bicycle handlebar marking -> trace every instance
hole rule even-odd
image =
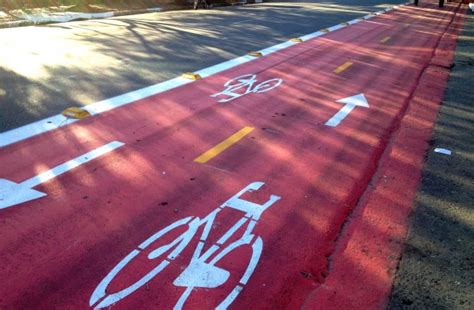
[[[260,93],[268,91],[273,89],[281,85],[283,81],[282,79],[270,79],[262,82],[254,86],[257,82],[257,78],[255,74],[246,74],[235,78],[228,81],[224,84],[225,89],[218,93],[211,95],[211,97],[216,97],[223,96],[224,98],[217,101],[223,103],[228,102],[248,94],[251,93]]]
[[[191,216],[177,221],[162,229],[148,238],[119,262],[99,284],[90,297],[89,305],[97,309],[107,307],[119,301],[133,293],[155,277],[178,257],[196,235],[200,227],[205,226],[188,265],[173,282],[173,285],[186,288],[175,305],[173,309],[181,309],[195,287],[204,288],[216,288],[226,283],[230,276],[230,272],[216,265],[219,261],[238,248],[245,245],[250,245],[252,249],[252,254],[249,262],[239,282],[217,307],[216,309],[226,309],[238,296],[252,275],[259,261],[263,248],[263,242],[262,238],[252,233],[263,212],[279,200],[279,196],[271,195],[264,204],[259,204],[242,199],[241,196],[248,192],[258,191],[265,183],[261,182],[252,182],[202,219]],[[107,289],[112,280],[136,257],[153,243],[168,233],[181,226],[188,226],[187,230],[174,240],[151,251],[146,258],[150,260],[157,259],[169,252],[161,261],[157,262],[157,266],[136,282],[118,292],[108,294]],[[230,208],[246,213],[231,228],[203,253],[202,252],[216,217],[225,208]],[[247,226],[241,237],[223,248],[222,247],[246,222]],[[209,258],[216,253],[215,258]]]

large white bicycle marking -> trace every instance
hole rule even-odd
[[[254,74],[247,74],[235,78],[228,81],[224,84],[225,89],[218,93],[211,95],[211,97],[225,97],[217,101],[223,103],[228,102],[241,97],[248,94],[253,93],[261,93],[266,92],[275,88],[282,84],[283,80],[275,78],[264,81],[254,86],[257,82],[256,75]]]
[[[262,205],[239,198],[246,193],[259,190],[265,182],[255,182],[250,184],[202,219],[198,217],[191,216],[177,221],[157,232],[138,246],[139,250],[135,249],[119,262],[99,284],[90,298],[89,305],[98,309],[110,306],[133,293],[155,277],[171,263],[185,249],[196,234],[199,228],[203,226],[204,228],[189,264],[173,282],[173,285],[186,288],[173,309],[181,309],[192,292],[194,288],[215,288],[224,284],[230,276],[230,271],[215,266],[220,260],[238,248],[245,245],[251,246],[252,254],[249,262],[238,284],[215,309],[226,309],[237,297],[247,283],[255,269],[263,249],[263,240],[252,233],[263,212],[279,200],[280,196],[270,195],[269,200]],[[111,282],[127,264],[131,262],[140,252],[146,249],[153,243],[166,234],[186,224],[188,229],[174,240],[151,251],[147,258],[151,260],[157,259],[157,266],[136,282],[118,292],[108,294],[107,288]],[[202,251],[217,215],[225,208],[230,208],[246,213],[203,254]],[[227,241],[245,224],[247,225],[244,233],[239,239],[222,248],[223,244]],[[216,253],[213,259],[209,258]]]

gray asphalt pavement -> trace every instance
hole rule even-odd
[[[428,152],[423,174],[423,180],[415,202],[415,210],[392,294],[390,309],[474,309],[474,174],[474,91],[474,15],[470,12],[465,22],[465,28],[458,41],[455,59],[455,65],[451,72],[444,99],[431,142],[432,147]],[[449,148],[453,153],[449,156],[432,152],[435,147]]]
[[[38,27],[26,27],[0,30],[0,133],[59,113],[67,107],[85,105],[167,80],[188,71],[195,71],[245,54],[249,51],[261,49],[301,35],[356,18],[392,5],[407,2],[404,0],[335,0],[331,1],[276,2],[253,5],[194,11],[176,11],[135,15],[110,19],[56,24]]]

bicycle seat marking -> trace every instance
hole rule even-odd
[[[218,93],[211,95],[211,97],[222,97],[217,101],[223,103],[228,102],[241,97],[248,94],[253,93],[261,93],[266,92],[275,88],[281,85],[284,80],[276,78],[274,79],[270,79],[257,84],[257,78],[255,74],[247,74],[235,78],[228,81],[224,84],[225,89]]]
[[[199,228],[203,227],[200,239],[187,266],[172,283],[174,286],[186,288],[173,308],[181,310],[194,288],[216,288],[226,283],[230,276],[230,272],[216,265],[219,261],[232,252],[242,246],[250,246],[252,253],[249,262],[237,284],[233,289],[218,305],[215,309],[226,309],[238,296],[252,275],[259,261],[263,248],[263,238],[252,233],[263,212],[279,200],[279,196],[271,195],[264,204],[259,204],[239,198],[247,192],[257,191],[266,183],[262,182],[253,182],[244,188],[221,205],[203,218],[191,216],[177,221],[155,233],[143,242],[118,263],[98,285],[90,297],[89,305],[97,309],[104,308],[118,302],[142,287],[154,278],[177,258],[197,234]],[[188,228],[174,240],[153,250],[148,254],[147,259],[156,261],[156,266],[139,280],[118,292],[112,293],[107,289],[112,280],[138,255],[159,239],[176,228]],[[203,253],[202,253],[216,217],[225,208],[230,208],[244,213],[240,219]],[[227,245],[224,244],[243,226],[247,225],[241,237]]]

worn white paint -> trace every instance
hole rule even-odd
[[[452,153],[452,151],[448,149],[442,148],[436,148],[435,147],[434,152],[446,155],[451,155]]]
[[[101,113],[133,102],[192,82],[192,81],[178,77],[170,80],[147,87],[105,100],[83,107],[93,115]],[[57,115],[2,133],[0,133],[0,147],[4,147],[57,128],[73,123],[78,120],[68,119],[61,115]],[[195,72],[203,78],[207,77],[250,61],[252,61],[256,58],[245,55]],[[295,42],[288,41],[267,48],[259,51],[263,55],[267,55],[288,47],[293,46]],[[305,41],[327,34],[323,32],[318,31],[299,37]],[[337,25],[327,29],[331,32],[341,28],[343,28],[343,25]],[[366,19],[374,18],[374,15],[368,15],[361,18]],[[360,21],[354,20],[348,23],[354,24]],[[397,8],[401,6],[396,6],[391,9]],[[405,5],[411,4],[408,1]],[[383,13],[383,11],[376,13],[379,14]]]
[[[337,100],[337,102],[345,104],[334,116],[325,123],[326,126],[335,127],[339,125],[350,113],[354,108],[358,106],[362,107],[369,108],[368,102],[363,93],[357,95]]]
[[[140,245],[138,250],[134,250],[123,259],[112,270],[99,284],[90,298],[89,305],[98,309],[107,307],[117,302],[131,294],[144,285],[160,272],[185,249],[200,229],[204,226],[200,238],[189,263],[172,284],[176,286],[186,288],[176,303],[173,309],[182,309],[194,288],[203,288],[210,289],[219,287],[226,283],[230,276],[230,272],[217,266],[218,262],[241,246],[252,246],[252,255],[247,266],[244,271],[239,283],[219,305],[217,309],[225,309],[233,302],[250,278],[258,264],[263,248],[263,240],[252,233],[262,213],[281,198],[272,194],[264,204],[259,204],[245,200],[240,197],[246,193],[259,190],[264,184],[263,182],[255,182],[250,184],[229,199],[202,219],[198,217],[188,217],[178,221],[164,228],[150,237]],[[168,233],[181,226],[189,228],[174,240],[151,251],[147,258],[151,260],[157,260],[157,266],[151,271],[134,283],[118,292],[113,293],[107,292],[107,287],[120,271],[139,254]],[[208,236],[218,215],[225,208],[231,208],[245,213],[230,229],[205,251],[204,250]],[[241,237],[227,245],[224,244],[245,224],[248,224]],[[209,259],[216,254],[212,260]]]
[[[32,188],[37,186],[71,170],[79,166],[103,155],[124,145],[122,142],[114,141],[78,157],[63,164],[57,166],[51,169],[31,178],[19,184],[5,179],[0,179],[0,209],[11,207],[22,203],[46,196],[46,194],[32,189]]]

